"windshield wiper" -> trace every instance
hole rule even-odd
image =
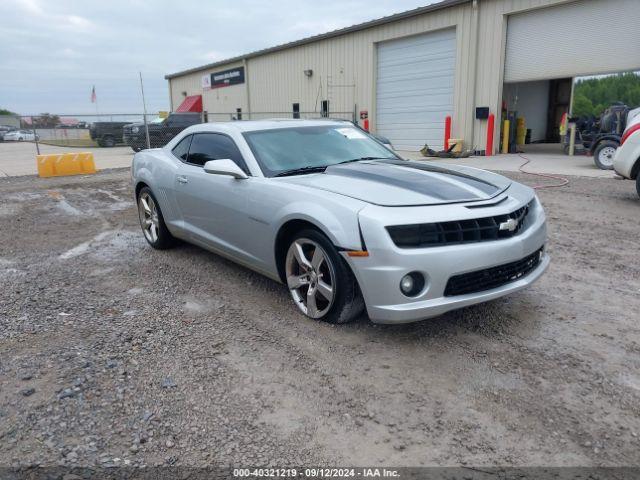
[[[295,175],[310,173],[320,172],[324,172],[327,167],[326,165],[324,166],[307,166],[293,169],[285,170],[276,174],[275,177]]]
[[[361,157],[343,161],[339,162],[333,165],[337,165],[351,163],[360,161],[375,160],[394,160],[397,158],[391,157],[383,157],[363,156],[365,157]]]

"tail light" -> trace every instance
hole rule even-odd
[[[622,146],[628,138],[629,136],[635,132],[640,130],[640,123],[637,123],[627,129],[623,134],[620,144]]]

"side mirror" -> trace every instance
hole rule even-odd
[[[216,160],[210,160],[204,164],[204,172],[211,174],[224,175],[233,177],[236,179],[248,179],[247,175],[235,162],[230,159],[220,159]]]

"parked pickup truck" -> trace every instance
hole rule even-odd
[[[123,127],[129,123],[127,122],[95,122],[89,127],[90,138],[98,143],[99,147],[113,147],[118,143],[122,143],[123,133]]]
[[[190,126],[202,123],[201,113],[192,112],[184,113],[171,113],[167,118],[159,118],[147,123],[151,148],[163,147],[180,132]],[[124,126],[123,137],[124,142],[137,152],[143,149],[147,148],[145,128],[144,123],[135,123]]]

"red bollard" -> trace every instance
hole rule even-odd
[[[449,140],[451,136],[451,116],[446,116],[445,121],[444,145],[444,150],[447,150],[449,146]]]
[[[365,118],[363,124],[364,124],[363,127],[368,133],[369,131],[369,122],[368,118]]]
[[[495,116],[492,112],[488,117],[487,130],[487,140],[485,154],[487,156],[493,156],[493,146],[494,128]]]

